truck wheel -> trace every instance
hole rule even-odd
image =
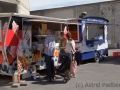
[[[105,56],[103,56],[99,59],[101,60],[105,60]]]
[[[97,64],[100,60],[100,54],[97,52],[95,52],[95,54],[94,59],[96,63],[97,61]]]

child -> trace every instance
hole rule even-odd
[[[75,78],[76,76],[77,68],[77,64],[76,60],[73,60],[71,63],[70,67],[70,71],[71,77]]]

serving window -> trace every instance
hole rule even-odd
[[[76,40],[74,41],[79,41],[79,33],[78,26],[76,25],[68,25],[68,29],[72,36],[72,39]]]
[[[86,24],[86,35],[84,36],[88,36],[85,38],[88,40],[103,40],[104,38],[104,25],[100,24]]]

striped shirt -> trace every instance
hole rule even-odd
[[[45,40],[44,44],[46,48],[45,48],[44,52],[46,55],[53,56],[54,55],[55,43],[55,39],[52,35],[48,35],[45,39]]]

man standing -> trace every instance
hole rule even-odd
[[[48,80],[49,82],[52,81],[53,77],[54,79],[54,60],[53,62],[52,58],[54,54],[55,46],[55,39],[53,35],[52,34],[52,30],[47,29],[46,31],[47,37],[45,39],[44,46],[45,50],[44,48],[45,58],[47,69],[47,74]]]

